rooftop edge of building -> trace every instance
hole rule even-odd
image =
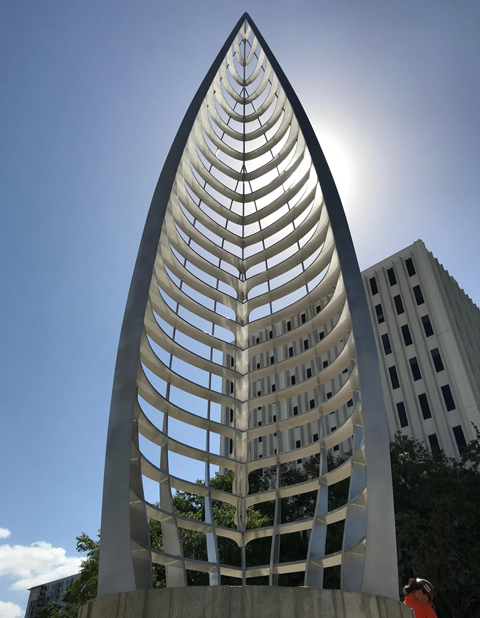
[[[361,273],[363,277],[368,273],[393,261],[398,258],[401,258],[407,255],[415,247],[419,245],[423,247],[427,251],[431,253],[427,247],[422,239],[417,239],[412,243],[393,254],[362,270]]]

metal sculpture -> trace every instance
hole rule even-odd
[[[191,103],[165,163],[150,208],[130,288],[118,350],[107,443],[100,550],[99,595],[151,587],[152,561],[166,566],[167,586],[185,586],[187,569],[209,572],[211,586],[220,584],[223,576],[237,577],[244,585],[250,577],[266,575],[274,586],[280,573],[305,572],[305,586],[322,587],[324,568],[341,564],[341,588],[397,598],[396,553],[388,438],[374,338],[360,274],[343,207],[324,156],[300,102],[252,19],[245,13],[231,33]],[[283,488],[278,480],[269,490],[250,495],[247,478],[252,471],[317,455],[321,458],[319,478]],[[315,517],[281,524],[281,498],[317,490]],[[172,490],[184,490],[205,497],[205,522],[176,516],[172,503]],[[205,486],[173,476],[168,469],[171,452],[205,463]],[[281,535],[299,531],[309,534],[309,552],[301,562],[281,562]],[[181,528],[206,534],[208,561],[191,560],[182,555]],[[247,507],[267,501],[275,501],[274,526],[246,531]],[[245,547],[253,538],[272,537],[271,561],[262,567],[246,565]],[[171,420],[205,430],[205,449],[190,446],[168,434]],[[318,438],[295,449],[283,448],[280,437],[293,427],[315,423]],[[232,538],[242,550],[242,566],[220,564],[217,537]],[[223,528],[214,521],[212,503],[215,499],[235,506],[237,529]],[[328,525],[345,519],[343,550],[329,556],[324,553]],[[328,486],[350,478],[348,503],[332,512],[328,510]],[[233,494],[210,487],[211,465],[235,472]],[[328,471],[327,451],[351,439],[352,456],[341,466]],[[161,522],[165,551],[150,548],[147,516]],[[159,482],[160,508],[145,501],[141,475]],[[266,457],[254,456],[254,442],[274,434],[278,448]],[[140,450],[139,434],[160,448],[160,461],[149,461]],[[270,423],[253,423],[254,414],[268,405],[279,411]],[[343,408],[343,423],[329,434],[325,417]],[[162,425],[157,427],[142,408],[143,400],[162,414]],[[220,436],[224,449],[216,454],[211,447],[211,436]],[[342,384],[327,400],[324,385],[338,383]],[[292,415],[292,398],[303,401],[299,414]],[[193,369],[187,376],[175,367],[180,361]],[[331,363],[319,367],[319,358],[328,352]],[[197,411],[194,397],[205,404],[204,412]],[[155,376],[163,387],[155,387],[148,375]],[[202,370],[207,378],[203,385],[196,377]]]

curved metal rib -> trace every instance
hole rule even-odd
[[[305,571],[305,585],[321,587],[325,568],[341,566],[342,588],[396,598],[396,559],[387,434],[373,335],[361,279],[342,206],[327,164],[303,109],[279,65],[251,19],[245,14],[226,41],[190,106],[167,159],[151,204],[130,290],[118,352],[107,445],[100,558],[99,595],[151,586],[151,562],[165,565],[168,586],[186,586],[188,569],[208,573],[211,585],[220,585],[222,576],[237,577],[245,584],[250,577],[266,577],[273,586],[283,574]],[[314,516],[282,525],[281,500],[313,491],[317,492]],[[172,503],[174,490],[196,494],[205,500],[205,521],[177,516]],[[319,458],[319,477],[289,486],[281,486],[282,465],[300,466],[311,455]],[[281,535],[309,531],[309,550],[302,561],[282,562]],[[182,528],[206,535],[207,562],[184,557],[182,546]],[[274,501],[274,525],[247,531],[247,508],[269,501]],[[170,455],[204,463],[205,485],[175,475]],[[261,538],[271,538],[270,564],[254,568],[246,563],[246,544]],[[232,538],[241,548],[242,567],[222,564],[216,537]],[[271,489],[249,494],[248,477],[253,471],[272,466],[277,472]],[[214,499],[236,507],[236,530],[219,526],[214,520]],[[328,487],[350,479],[349,501],[339,509],[328,511]],[[343,547],[330,555],[324,553],[328,526],[345,520]],[[212,466],[234,471],[233,493],[210,487]],[[161,522],[165,551],[150,549],[146,516]],[[142,476],[159,484],[159,506],[144,500]],[[332,449],[352,453],[340,467],[329,469],[327,453]],[[158,461],[152,461],[141,450],[145,441],[159,449]],[[188,442],[193,427],[204,431],[205,444]],[[178,424],[183,428],[179,437],[171,433]],[[148,406],[163,419],[149,417]],[[220,454],[212,445],[220,441]]]

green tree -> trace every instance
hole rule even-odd
[[[479,435],[463,452],[460,460],[448,459],[442,451],[429,452],[420,442],[398,434],[391,446],[391,453],[400,577],[403,584],[412,576],[424,577],[432,581],[437,592],[435,602],[438,612],[442,617],[465,618],[478,618],[480,614],[480,446]]]
[[[96,597],[98,578],[99,552],[99,541],[92,540],[87,534],[83,533],[77,539],[77,543],[76,548],[78,552],[86,554],[86,558],[81,566],[80,577],[75,580],[68,588],[64,598],[68,608],[73,610]]]
[[[50,602],[43,605],[37,607],[35,613],[35,618],[64,618],[65,614],[57,603],[53,602]]]

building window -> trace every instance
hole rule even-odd
[[[296,376],[292,375],[294,376],[291,376],[291,385],[295,385],[296,383]]]
[[[230,421],[232,424],[234,416],[233,411],[233,409],[230,409]]]
[[[258,421],[258,426],[261,426],[262,425],[262,421]]]
[[[233,393],[234,391],[234,385],[232,381],[230,384],[230,392]]]
[[[425,333],[426,337],[431,337],[434,333],[433,328],[429,317],[428,314],[421,318]]]
[[[434,433],[429,435],[428,434],[428,438],[430,446],[432,450],[440,450],[440,448],[438,438],[436,433]]]
[[[261,396],[261,391],[257,391],[257,396]]]
[[[335,445],[333,449],[334,451],[338,451],[339,449],[339,445]]]
[[[290,347],[289,350],[289,357],[293,357],[294,353],[294,351],[293,347]]]
[[[274,392],[276,391],[276,386],[274,383],[271,388],[271,391]]]
[[[233,448],[234,444],[232,439],[230,439],[229,444],[229,453],[232,454],[233,450]]]
[[[260,342],[260,340],[258,336],[256,339],[256,344],[259,344]]]
[[[402,300],[400,295],[395,295],[394,298],[394,302],[397,314],[398,315],[400,315],[404,313],[404,308]]]
[[[415,357],[409,359],[411,370],[414,381],[419,381],[417,380],[423,379],[422,378],[417,358]]]
[[[263,441],[263,437],[259,437],[258,440],[259,443],[262,443]]]
[[[424,302],[424,298],[421,289],[419,285],[413,287],[413,290],[417,305],[422,305]]]
[[[393,267],[389,269],[388,268],[387,273],[390,285],[391,286],[393,286],[397,284],[394,268]]]
[[[330,399],[332,396],[332,392],[328,392],[326,395],[327,399]]]
[[[382,337],[382,341],[385,355],[391,354],[392,350],[388,334],[383,334]]]
[[[274,356],[271,356],[270,359],[270,363],[273,364],[274,364],[275,361]]]
[[[376,295],[378,293],[378,289],[376,279],[375,277],[371,277],[369,281],[372,295]]]
[[[273,415],[273,420],[272,418],[273,422],[276,422],[276,415]],[[276,433],[275,434],[276,436]]]
[[[318,314],[321,310],[321,306],[319,305],[317,306],[316,307],[316,313]]]
[[[298,415],[298,408],[296,405],[293,409],[293,415],[296,415],[294,416]]]
[[[311,368],[307,368],[306,375],[307,375],[307,379],[312,377],[312,370]]]
[[[394,390],[400,387],[397,371],[395,366],[391,366],[390,368],[389,366],[389,371],[392,388]]]
[[[400,425],[403,428],[407,426],[408,426],[408,420],[404,403],[400,402],[396,404]]]
[[[309,403],[310,405],[310,409],[313,409],[315,406],[315,400],[313,399],[311,399]]]
[[[347,407],[352,407],[353,405],[353,399],[350,399],[347,403]]]
[[[446,385],[441,387],[441,389],[447,410],[448,411],[454,410],[456,406],[455,405],[452,393],[449,385],[448,384]]]
[[[287,331],[291,331],[292,325],[291,326],[291,321],[288,321],[287,324]]]
[[[306,321],[306,314],[302,314],[301,317],[301,322],[303,325]]]
[[[407,269],[408,274],[410,277],[415,275],[417,273],[416,272],[413,261],[410,257],[405,260],[405,264]]]
[[[341,372],[344,373],[348,373],[348,368],[346,368]]]
[[[304,340],[303,343],[304,350],[307,350],[309,348],[309,344],[308,340]]]
[[[256,367],[258,368],[256,369],[260,369],[260,363],[257,363]]]
[[[319,438],[319,437],[318,433],[314,434],[313,435],[313,442],[317,442]]]
[[[401,327],[401,329],[404,341],[404,343],[406,347],[412,344],[413,343],[410,331],[408,324],[406,324]]]
[[[300,448],[301,444],[301,442],[302,441],[298,440],[296,442],[296,448]]]
[[[272,339],[273,337],[273,332],[271,329],[269,332],[269,338]]]
[[[418,396],[418,398],[424,420],[431,418],[431,413],[430,408],[426,394],[422,394]]]
[[[383,309],[381,304],[379,304],[375,306],[375,310],[377,318],[378,323],[380,324],[384,322],[385,320],[383,312]]]
[[[460,453],[465,449],[466,445],[466,441],[462,427],[460,425],[452,428],[458,448]]]
[[[328,360],[324,361],[323,362],[323,368],[326,368],[327,367],[329,363],[328,364]]]
[[[320,340],[324,339],[325,334],[324,333],[322,330],[319,334],[319,338]]]
[[[436,348],[431,350],[431,354],[432,358],[436,371],[436,372],[440,372],[444,370],[444,367],[440,353],[438,348]]]

